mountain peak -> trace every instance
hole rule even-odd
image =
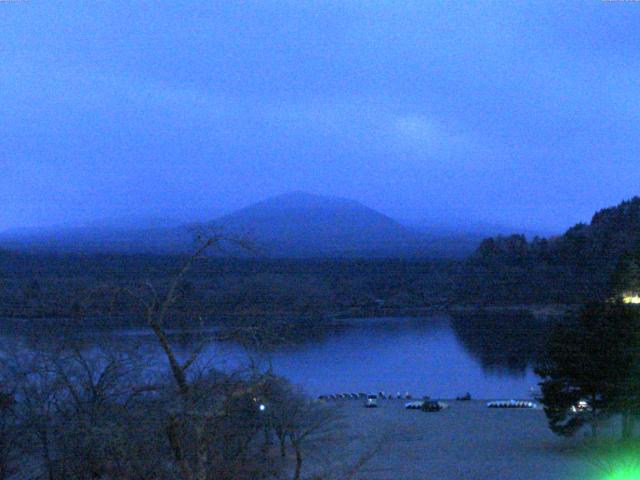
[[[267,208],[292,209],[304,209],[327,208],[365,206],[356,201],[339,197],[321,195],[302,191],[292,191],[268,198],[246,208]]]

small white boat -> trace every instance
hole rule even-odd
[[[367,395],[364,406],[367,408],[374,408],[378,406],[377,397],[377,395],[373,394],[369,394],[371,395]]]

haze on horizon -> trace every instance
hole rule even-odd
[[[640,4],[633,2],[479,2],[300,2],[267,0],[240,2],[198,2],[163,4],[140,2],[86,3],[0,2],[0,170],[0,230],[55,224],[75,224],[103,219],[152,217],[205,220],[277,194],[297,190],[355,199],[400,220],[443,225],[491,224],[545,232],[560,232],[576,222],[589,220],[594,211],[638,194],[640,95],[636,77],[640,67]]]

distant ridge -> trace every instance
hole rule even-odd
[[[473,252],[481,239],[464,236],[427,234],[406,226],[387,216],[354,200],[295,191],[266,199],[205,223],[203,225],[230,235],[237,235],[253,240],[258,248],[259,255],[278,258],[347,257],[463,257]],[[91,225],[83,227],[16,231],[0,234],[0,248],[35,252],[132,253],[170,254],[187,252],[193,249],[193,225],[164,226],[155,222],[139,222],[139,227],[128,225]],[[227,248],[227,255],[247,255],[237,249]]]

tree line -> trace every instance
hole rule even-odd
[[[183,308],[186,318],[191,310],[217,319],[256,316],[287,317],[311,317],[351,311],[361,314],[381,308],[392,309],[442,305],[450,302],[461,267],[460,262],[387,259],[318,259],[298,260],[253,258],[243,259],[206,257],[199,260],[179,287],[180,301],[175,310]],[[160,288],[166,288],[175,272],[185,260],[185,256],[129,255],[55,255],[12,253],[0,257],[0,318],[31,319],[81,319],[86,322],[95,319],[106,319],[115,326],[139,321],[139,304],[126,291],[138,286],[141,278],[151,281]]]
[[[640,197],[635,197],[614,207],[602,209],[594,214],[589,224],[580,223],[568,229],[564,234],[545,238],[536,237],[530,240],[523,235],[498,236],[485,239],[468,262],[468,268],[461,282],[461,298],[476,299],[490,303],[567,303],[580,304],[607,299],[610,291],[611,279],[620,260],[634,250],[640,242]],[[488,277],[492,282],[485,282]]]

